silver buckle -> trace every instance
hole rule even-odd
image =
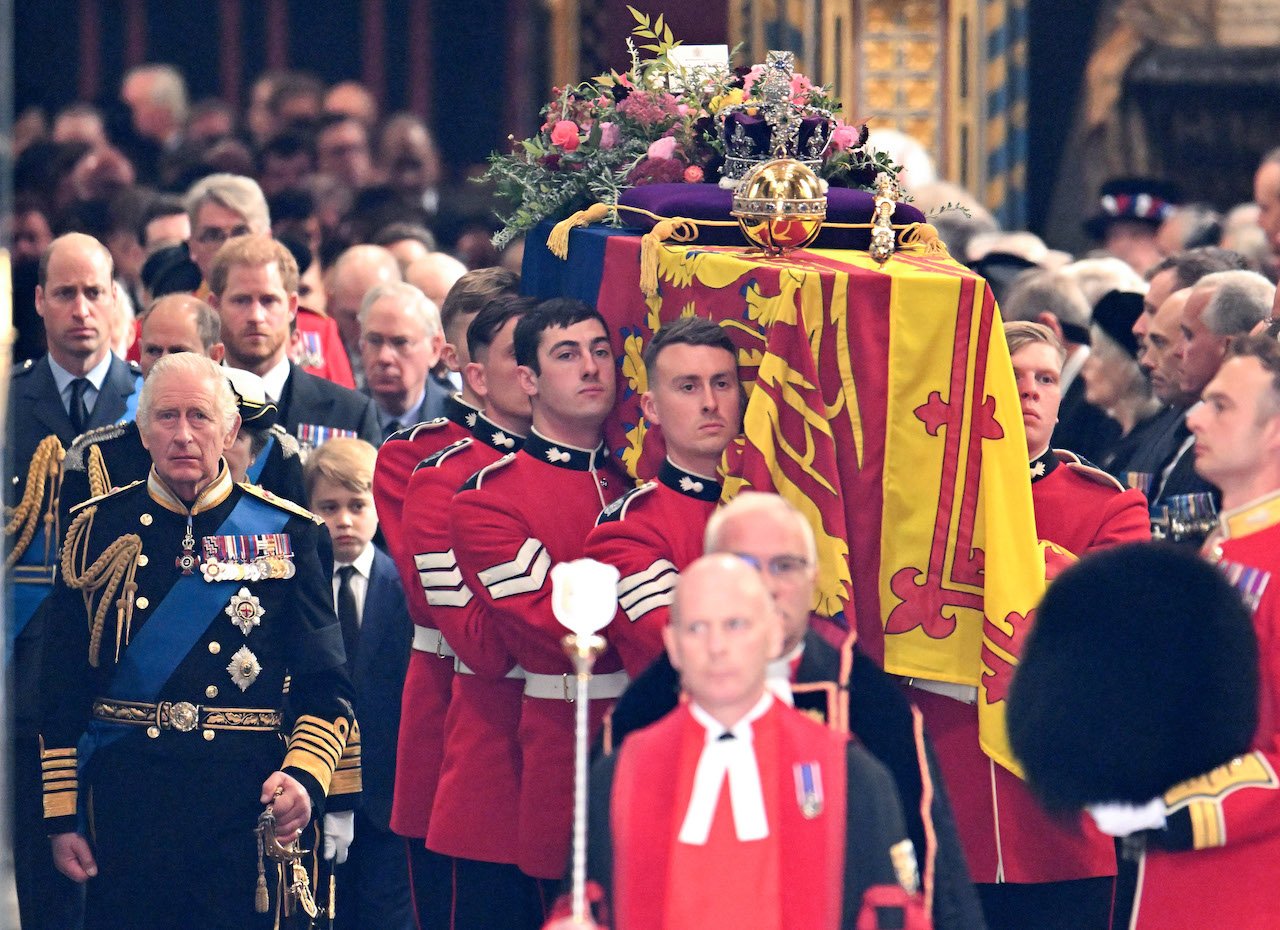
[[[571,689],[570,683],[571,677],[566,673],[562,675],[562,683],[564,700],[572,705],[576,700],[576,676],[573,677],[575,687]]]
[[[197,728],[199,719],[198,708],[190,702],[182,701],[170,705],[169,710],[170,723],[173,729],[183,732],[191,732]]]

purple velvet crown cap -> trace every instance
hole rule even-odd
[[[638,208],[663,218],[681,217],[692,220],[735,221],[731,214],[733,192],[711,184],[657,184],[637,186],[626,191],[618,198],[621,206]],[[865,191],[846,188],[830,188],[825,223],[870,224],[874,206],[874,195]],[[867,250],[870,244],[870,229],[840,229],[824,225],[817,238],[808,248]],[[736,224],[732,226],[703,226],[699,228],[698,245],[744,245],[743,235]],[[898,203],[892,218],[894,224],[925,222],[923,212],[908,204]],[[657,222],[642,214],[622,210],[619,217],[625,225],[648,230]]]
[[[749,115],[743,112],[733,112],[726,117],[724,129],[724,139],[727,147],[739,126],[752,144],[757,154],[762,157],[772,157],[771,138],[772,134],[770,126],[762,115]],[[805,153],[816,133],[821,132],[831,121],[821,116],[806,116],[801,119],[797,142],[801,152]],[[825,145],[825,136],[820,136],[821,143]]]

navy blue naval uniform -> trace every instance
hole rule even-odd
[[[319,811],[329,796],[359,791],[359,766],[340,762],[355,724],[344,652],[320,545],[323,530],[309,512],[231,480],[224,463],[219,476],[188,509],[155,475],[75,508],[54,591],[48,603],[49,643],[40,675],[45,701],[41,727],[45,825],[50,835],[80,829],[93,847],[100,874],[88,883],[86,928],[270,928],[278,901],[276,877],[268,866],[272,913],[255,913],[256,850],[253,832],[262,782],[279,768],[303,783]],[[193,548],[197,565],[181,557]],[[262,569],[243,566],[256,556]]]

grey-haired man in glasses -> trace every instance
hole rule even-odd
[[[984,928],[980,906],[971,884],[945,790],[917,712],[888,675],[855,647],[851,636],[839,650],[813,628],[819,623],[834,631],[833,621],[811,617],[817,577],[817,554],[813,530],[801,512],[775,493],[744,492],[712,515],[705,530],[705,552],[734,554],[757,568],[783,619],[782,653],[769,665],[767,683],[774,695],[835,728],[845,728],[893,774],[909,836],[916,849],[927,903],[931,904],[934,928]],[[664,654],[626,690],[613,710],[605,733],[604,752],[612,754],[629,733],[655,722],[678,705],[680,688],[679,677]]]
[[[404,282],[388,282],[374,287],[364,296],[359,316],[361,362],[366,381],[366,392],[373,398],[383,440],[400,429],[441,416],[451,391],[430,375],[445,345],[438,307],[417,288]]]

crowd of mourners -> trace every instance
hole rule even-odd
[[[126,74],[115,110],[79,103],[14,124],[14,208],[7,218],[17,339],[9,396],[6,498],[17,886],[24,928],[228,927],[535,928],[563,916],[572,834],[576,692],[552,600],[551,567],[587,556],[616,568],[619,606],[588,689],[593,755],[589,895],[619,927],[1165,928],[1216,924],[1178,896],[1235,894],[1232,928],[1280,924],[1280,898],[1239,878],[1280,839],[1270,686],[1273,547],[1248,544],[1280,524],[1280,148],[1261,158],[1251,202],[1222,213],[1157,178],[1119,178],[1103,186],[1086,227],[1097,248],[1077,258],[1025,231],[1002,230],[974,197],[938,179],[920,151],[896,151],[916,205],[964,204],[930,216],[952,257],[985,278],[1000,307],[1021,406],[1038,536],[1070,560],[1155,537],[1228,565],[1258,629],[1261,694],[1251,767],[1236,760],[1222,790],[1063,813],[981,750],[975,687],[888,675],[856,645],[844,618],[811,615],[818,567],[813,532],[801,508],[762,491],[719,502],[745,400],[732,339],[696,313],[661,329],[645,350],[645,421],[661,430],[667,456],[655,480],[636,486],[601,441],[616,399],[614,333],[584,302],[520,296],[521,243],[496,251],[489,194],[469,166],[444,166],[426,122],[411,113],[386,114],[364,86],[282,71],[259,77],[243,114],[216,98],[190,103],[180,72],[148,64]],[[306,850],[297,869],[271,858],[271,839]],[[275,817],[254,842],[253,821],[266,805]]]

